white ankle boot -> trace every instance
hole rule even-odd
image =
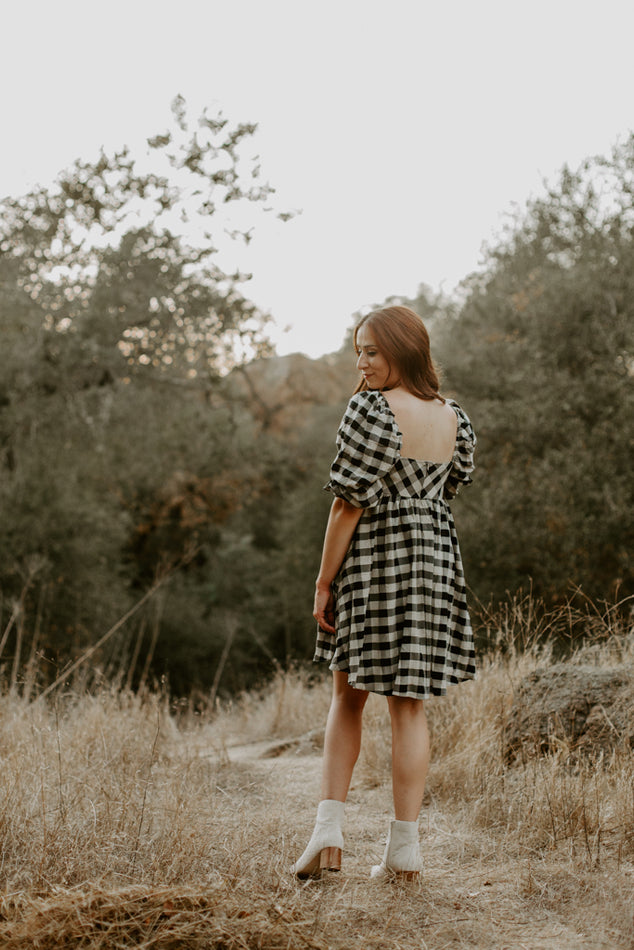
[[[309,843],[301,857],[293,866],[291,870],[298,878],[319,877],[324,870],[336,871],[340,870],[343,841],[342,827],[344,812],[344,803],[336,800],[325,799],[319,803],[316,823]]]
[[[371,878],[382,878],[391,873],[408,878],[416,878],[422,869],[418,830],[418,821],[412,822],[393,820],[391,824],[385,851],[380,865],[373,866],[371,872]]]

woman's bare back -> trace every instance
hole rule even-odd
[[[402,435],[401,457],[440,463],[451,461],[454,452],[457,428],[457,417],[451,406],[438,400],[423,400],[401,387],[382,392],[393,413],[398,427]]]

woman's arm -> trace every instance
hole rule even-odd
[[[347,552],[358,523],[363,513],[364,508],[357,508],[337,496],[332,504],[326,529],[320,568],[317,580],[313,615],[322,629],[334,634],[334,603],[331,587],[332,582],[337,574]]]

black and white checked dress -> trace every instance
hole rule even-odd
[[[400,457],[402,437],[387,401],[379,390],[357,392],[350,400],[337,434],[337,453],[326,489],[357,507],[365,508],[334,584],[336,636],[318,629],[314,660],[328,662],[331,670],[347,671],[351,686],[378,693],[423,699],[445,693],[448,684],[474,678],[475,656],[460,551],[452,514],[447,503],[462,484],[470,484],[476,438],[467,415],[453,400],[446,400],[457,414],[457,438],[451,462],[433,463]]]

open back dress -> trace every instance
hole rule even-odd
[[[456,443],[451,461],[439,463],[401,457],[402,436],[387,400],[379,389],[357,392],[349,402],[337,434],[337,453],[326,489],[364,511],[333,585],[336,635],[318,629],[314,660],[328,662],[331,670],[347,672],[350,686],[378,693],[422,699],[446,693],[447,685],[473,678],[476,670],[473,637],[467,605],[463,566],[453,518],[448,503],[461,485],[470,484],[476,438],[468,417],[454,400],[446,400],[457,415]]]

